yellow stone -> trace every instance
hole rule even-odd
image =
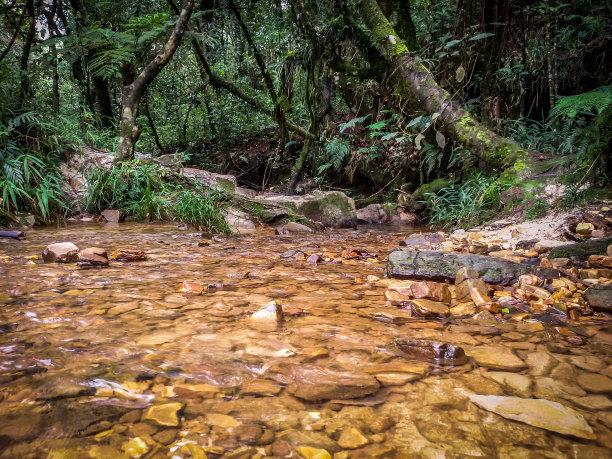
[[[216,413],[210,413],[206,415],[206,421],[208,424],[225,428],[234,427],[238,426],[241,423],[233,417],[227,415]]]
[[[369,443],[369,441],[358,429],[354,428],[348,428],[343,431],[338,441],[339,446],[345,449],[353,449],[358,448],[365,445]]]
[[[93,459],[127,459],[128,457],[127,455],[121,452],[110,446],[102,445],[93,445],[88,451],[88,455]]]
[[[332,456],[326,450],[308,446],[301,446],[296,448],[297,452],[305,459],[332,459]]]
[[[159,405],[155,405],[148,408],[143,417],[143,420],[149,420],[159,425],[166,426],[178,426],[179,424],[178,411],[183,408],[183,404],[175,402]]]
[[[129,456],[135,458],[141,457],[148,452],[150,448],[144,440],[140,437],[136,437],[127,442],[122,445],[122,450]]]

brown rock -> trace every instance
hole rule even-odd
[[[204,288],[201,284],[193,282],[188,281],[184,281],[177,291],[177,292],[182,293],[188,293],[192,294],[199,295],[203,292]]]
[[[43,251],[42,256],[45,263],[72,263],[77,262],[79,250],[77,246],[70,242],[64,242],[62,243],[56,243],[48,245]]]
[[[577,381],[580,386],[587,391],[593,393],[612,393],[612,379],[606,376],[600,374],[590,373],[584,373],[578,376]]]
[[[488,288],[482,279],[467,279],[456,286],[456,293],[457,301],[462,302],[468,302],[473,301],[476,305],[480,305],[474,298],[477,298],[480,303],[481,304],[491,300],[488,295]],[[485,299],[485,301],[480,301],[481,299]]]
[[[417,299],[423,299],[436,301],[446,303],[450,303],[451,299],[451,293],[447,286],[444,284],[432,282],[415,282],[410,288],[413,297]]]
[[[363,435],[358,429],[354,428],[348,428],[343,430],[338,441],[339,446],[345,449],[355,449],[363,446],[369,443],[368,438]]]
[[[377,380],[372,376],[365,373],[358,372],[338,371],[312,365],[300,365],[292,367],[289,375],[291,382],[288,387],[288,392],[299,398],[310,401],[316,401],[338,399],[349,399],[363,397],[377,392],[380,386]]]
[[[581,217],[587,222],[593,225],[597,229],[606,229],[608,225],[605,218],[597,214],[590,212],[584,212]]]
[[[467,352],[469,356],[474,358],[477,364],[484,367],[496,370],[509,371],[519,371],[527,368],[527,365],[509,349],[503,346],[495,345],[487,345],[483,346],[477,346],[472,348]]]
[[[178,434],[179,430],[177,429],[166,429],[168,430],[163,430],[153,435],[153,439],[160,443],[164,445],[168,445],[172,443],[176,438]]]
[[[395,339],[395,345],[400,351],[413,359],[429,361],[444,366],[461,365],[467,362],[467,358],[464,351],[461,347],[454,346],[450,344],[433,341],[419,340]]]
[[[96,247],[91,247],[83,250],[79,252],[78,256],[78,260],[79,266],[107,266],[109,262],[107,253],[105,249]]]
[[[591,237],[594,238],[604,238],[608,235],[607,234],[604,230],[593,230],[591,233]]]
[[[418,315],[425,317],[437,317],[449,315],[449,307],[445,304],[441,302],[423,299],[414,299],[410,301],[410,305],[413,311]]]
[[[244,395],[274,396],[278,394],[281,390],[281,386],[274,381],[263,379],[252,379],[252,380],[245,382],[242,387],[241,392]]]
[[[464,267],[460,269],[457,272],[455,280],[455,285],[459,285],[460,284],[467,279],[478,279],[479,275],[477,271],[468,267]]]
[[[581,235],[588,236],[590,235],[595,228],[593,224],[591,223],[579,223],[576,228],[576,233]]]
[[[121,210],[114,210],[109,209],[102,211],[101,215],[106,222],[115,223],[123,222],[125,219],[125,214],[126,213]]]
[[[147,259],[147,255],[144,251],[129,249],[120,249],[115,250],[112,254],[110,258],[114,260],[121,261],[132,262],[139,261],[143,261]]]
[[[590,266],[599,268],[603,268],[612,269],[612,256],[595,255],[591,255],[588,260]]]
[[[609,245],[608,245],[606,253],[608,257],[609,256],[612,257],[612,244],[611,244]]]

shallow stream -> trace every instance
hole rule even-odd
[[[304,446],[325,450],[335,457],[612,457],[612,404],[606,384],[579,383],[593,375],[612,375],[612,329],[606,324],[584,323],[573,328],[585,338],[584,346],[572,345],[541,323],[463,319],[439,321],[397,320],[398,309],[387,304],[384,285],[371,276],[385,277],[385,259],[411,229],[367,228],[311,234],[274,235],[273,228],[213,241],[173,225],[128,223],[119,225],[91,223],[31,230],[24,241],[0,240],[0,438],[0,457],[108,458],[123,457],[267,457],[317,457],[315,450],[295,449]],[[472,394],[512,396],[553,400],[584,415],[596,439],[581,439],[510,420],[476,406],[468,397]],[[70,240],[79,247],[130,248],[146,251],[148,261],[128,263],[114,262],[106,269],[80,269],[75,265],[42,264],[40,256],[46,244]],[[432,363],[408,359],[392,345],[396,338],[437,340],[463,347],[467,353],[500,351],[500,362],[485,368],[471,361],[458,367],[435,367]],[[337,258],[345,248],[359,249],[377,257],[316,264],[280,256],[293,248]],[[344,385],[333,382],[356,375],[380,381],[380,388],[347,400]],[[275,299],[285,310],[284,321],[248,319],[251,314]],[[176,293],[184,280],[205,286],[202,296]],[[513,352],[524,364],[505,366],[502,349]],[[326,401],[307,401],[318,394]]]

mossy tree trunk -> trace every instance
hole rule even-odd
[[[401,101],[415,107],[420,107],[430,114],[438,113],[442,131],[453,140],[493,167],[504,168],[526,158],[528,152],[509,139],[497,135],[471,116],[446,90],[439,86],[427,68],[422,64],[417,56],[411,54],[408,47],[384,15],[376,0],[359,0],[357,4],[362,19],[383,51],[391,67],[389,72],[391,85]]]
[[[140,135],[141,129],[136,123],[140,101],[148,86],[169,62],[179,45],[187,26],[193,7],[193,0],[184,0],[181,11],[174,29],[164,47],[142,71],[138,77],[129,85],[124,86],[122,93],[122,107],[121,114],[120,135],[114,163],[117,164],[133,158],[136,143]]]

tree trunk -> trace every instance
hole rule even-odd
[[[142,71],[138,77],[129,85],[124,87],[122,93],[122,108],[121,113],[120,136],[114,162],[116,164],[133,158],[135,147],[141,131],[140,127],[136,125],[136,121],[138,113],[138,107],[140,100],[148,86],[169,62],[179,45],[187,26],[193,7],[193,0],[184,0],[181,11],[174,29],[162,50]]]
[[[159,138],[159,136],[150,111],[147,98],[145,95],[144,104],[145,114],[149,123],[156,145],[162,154],[164,153],[164,149]]]
[[[406,0],[379,0],[379,4],[382,11],[398,35],[404,42],[410,51],[415,51],[417,48],[416,29],[410,13],[410,1]]]
[[[107,128],[111,128],[113,124],[114,115],[109,85],[109,81],[101,77],[92,77],[93,85],[98,105],[98,111],[102,127]]]
[[[55,45],[52,45],[50,48],[53,59],[52,68],[53,66],[52,87],[52,92],[53,96],[52,99],[52,106],[54,114],[58,114],[60,110],[60,101],[59,84],[58,61],[57,50]]]
[[[28,15],[29,25],[27,34],[25,39],[20,62],[21,80],[19,97],[21,102],[31,96],[31,89],[29,75],[29,58],[31,49],[35,39],[36,24],[36,20],[34,8],[34,0],[28,0],[25,6]]]
[[[383,51],[390,64],[390,81],[401,100],[422,108],[431,115],[439,113],[443,131],[453,140],[493,167],[503,168],[525,158],[528,152],[509,139],[498,136],[472,117],[458,102],[454,101],[449,93],[438,85],[429,71],[418,58],[410,53],[406,45],[386,19],[375,0],[359,0],[358,7],[362,19]]]

